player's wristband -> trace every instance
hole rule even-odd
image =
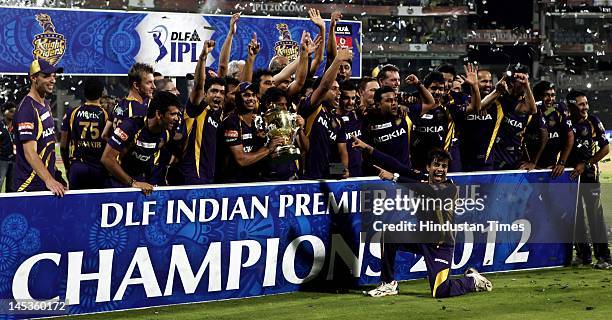
[[[130,177],[129,186],[132,187],[133,187],[134,183],[135,183],[135,179],[131,178]]]
[[[560,159],[561,160],[558,160],[557,164],[560,165],[566,166],[565,165],[565,161]]]

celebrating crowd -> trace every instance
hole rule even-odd
[[[563,102],[556,97],[554,84],[542,80],[532,87],[527,67],[514,65],[495,82],[493,73],[468,62],[460,73],[451,65],[441,65],[421,79],[392,65],[382,66],[374,77],[351,79],[353,51],[336,46],[334,30],[342,15],[333,13],[329,31],[318,11],[311,9],[308,15],[320,32],[315,36],[304,31],[295,61],[276,55],[265,70],[252,70],[260,49],[256,34],[252,38],[244,61],[229,61],[233,37],[239,24],[240,14],[232,15],[227,37],[220,52],[218,71],[205,67],[216,42],[206,39],[193,75],[194,85],[187,94],[179,92],[173,82],[144,63],[135,63],[128,74],[129,92],[111,111],[101,106],[105,83],[92,76],[82,86],[86,102],[67,111],[62,123],[60,145],[67,181],[56,167],[56,136],[54,119],[46,96],[52,93],[61,69],[41,59],[32,62],[29,72],[31,88],[27,96],[17,104],[3,105],[4,118],[0,126],[0,183],[7,176],[7,191],[49,191],[61,196],[69,189],[135,187],[149,195],[156,186],[360,177],[375,175],[399,182],[406,173],[394,172],[395,162],[415,172],[428,173],[431,151],[449,156],[447,172],[550,168],[554,178],[570,167],[573,179],[580,177],[586,188],[581,188],[580,204],[585,204],[597,259],[611,263],[601,205],[599,201],[598,164],[610,151],[603,124],[590,112],[587,94],[572,90]],[[297,128],[289,137],[267,135],[266,115],[273,111],[292,114]],[[278,156],[279,146],[293,145],[300,155],[290,161],[281,161]],[[590,263],[591,255],[589,245],[578,248],[580,263]],[[315,78],[314,73],[324,63],[325,67],[323,76]],[[408,88],[407,92],[399,91],[402,83]],[[579,221],[584,212],[579,204]]]

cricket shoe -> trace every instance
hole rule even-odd
[[[389,283],[384,283],[384,282],[378,287],[374,289],[367,292],[368,295],[372,297],[381,297],[391,295],[397,295],[398,293],[398,285],[397,281],[393,281]]]
[[[592,263],[592,261],[590,260],[585,260],[581,258],[576,256],[572,261],[571,264],[574,267],[586,266],[590,266]]]
[[[593,268],[596,269],[601,269],[605,270],[612,269],[612,265],[610,264],[606,261],[602,260],[598,260],[596,264],[593,265]]]
[[[492,291],[492,283],[487,278],[482,275],[474,268],[469,268],[464,273],[465,277],[470,277],[474,279],[475,284],[475,288],[477,292],[482,291]]]

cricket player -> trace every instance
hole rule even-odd
[[[382,285],[368,292],[371,297],[380,297],[398,294],[398,283],[394,278],[395,258],[398,250],[406,251],[423,256],[426,266],[431,290],[433,298],[441,298],[461,295],[476,291],[492,291],[492,283],[473,268],[467,269],[463,278],[455,279],[449,278],[453,257],[455,242],[454,232],[432,232],[424,235],[427,240],[422,243],[383,243],[382,266],[381,275]],[[404,183],[410,183],[410,189],[416,193],[434,199],[443,199],[455,199],[457,195],[457,187],[446,176],[451,158],[449,153],[440,149],[433,149],[428,155],[426,169],[428,173],[428,182],[421,182],[407,166],[368,145],[357,138],[353,138],[353,147],[363,150],[375,156],[380,163],[384,163],[389,169],[396,171],[393,173],[379,167],[381,179]],[[442,208],[433,208],[417,213],[417,219],[442,224],[454,221],[454,211]]]

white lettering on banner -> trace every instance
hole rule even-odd
[[[196,274],[194,274],[186,252],[184,246],[180,245],[173,245],[169,271],[165,289],[164,296],[168,296],[172,295],[175,270],[178,271],[179,277],[183,286],[185,294],[193,294],[196,290],[206,269],[210,266],[209,273],[209,277],[208,292],[221,291],[221,276],[216,276],[221,274],[221,242],[214,242],[209,245],[208,250]]]
[[[40,253],[29,258],[22,262],[15,272],[12,284],[12,292],[14,300],[32,300],[36,298],[31,296],[28,285],[31,271],[34,266],[39,262],[45,260],[52,260],[58,267],[61,259],[61,254],[57,253]],[[59,296],[49,299],[52,300],[59,300]]]
[[[265,264],[265,272],[258,272],[263,287],[272,287],[276,285],[278,267],[280,262],[283,277],[288,283],[301,284],[316,278],[321,272],[328,256],[329,257],[327,280],[333,280],[334,270],[338,268],[335,263],[337,255],[355,278],[361,277],[366,246],[368,241],[368,254],[376,258],[381,259],[381,232],[374,233],[368,240],[365,232],[361,232],[358,252],[354,252],[344,238],[338,234],[331,234],[330,250],[328,255],[323,240],[314,235],[302,235],[292,240],[287,246],[282,254],[282,261],[278,261],[280,238],[267,238],[263,248],[263,243],[255,240],[236,240],[229,243],[229,261],[222,256],[221,242],[211,242],[206,249],[202,261],[190,261],[183,244],[173,244],[167,274],[158,273],[161,279],[166,279],[163,296],[173,296],[174,281],[177,273],[185,294],[217,292],[222,290],[222,275],[227,274],[226,290],[239,290],[242,270],[260,264]],[[81,284],[86,281],[96,281],[96,302],[107,302],[111,300],[113,276],[120,277],[112,269],[118,264],[112,260],[115,254],[114,249],[98,250],[98,271],[94,273],[83,273],[82,269],[86,263],[83,258],[85,251],[67,252],[67,281],[65,295],[67,305],[77,305],[81,303]],[[162,296],[161,287],[154,270],[164,270],[163,266],[153,265],[147,247],[138,247],[134,252],[130,263],[112,300],[117,301],[122,300],[128,286],[133,285],[142,286],[147,298]],[[31,296],[28,286],[32,269],[41,261],[50,260],[59,268],[62,256],[60,253],[47,252],[37,254],[23,261],[16,270],[12,284],[12,298],[31,300],[39,298]],[[520,219],[513,222],[527,225],[516,248],[506,260],[506,263],[528,262],[529,251],[519,251],[529,240],[531,230],[529,220]],[[458,264],[452,263],[452,269],[462,268],[472,256],[473,244],[473,233],[466,230],[463,253]],[[308,274],[302,278],[296,273],[295,266],[296,260],[311,262]],[[411,267],[411,272],[424,271],[424,262],[418,261]],[[373,271],[370,265],[366,265],[365,276],[380,276],[380,271]],[[199,287],[205,271],[208,271],[208,285],[206,289]],[[298,250],[301,245],[310,246],[311,250]],[[266,250],[265,261],[261,261],[262,250]],[[139,270],[140,277],[133,277],[135,269]],[[495,252],[485,253],[484,258],[493,256]],[[60,299],[58,295],[50,300]],[[486,232],[496,232],[494,228]]]
[[[112,266],[114,249],[99,250],[99,256],[98,273],[90,273],[82,274],[83,252],[68,252],[68,265],[66,291],[66,301],[69,306],[72,301],[79,301],[81,282],[96,280],[97,284],[96,302],[110,301],[111,291],[111,274],[112,268],[108,268],[107,266]]]
[[[116,203],[101,203],[101,228],[111,228],[121,224],[129,226],[149,225],[151,218],[157,213],[165,216],[165,222],[169,224],[189,222],[210,222],[216,220],[224,221],[243,220],[252,220],[258,218],[268,218],[270,210],[270,203],[279,203],[278,214],[278,218],[283,218],[289,212],[298,217],[302,216],[356,213],[370,205],[369,195],[385,196],[384,190],[375,190],[371,191],[345,191],[336,195],[332,192],[326,193],[315,193],[281,194],[278,199],[272,199],[267,195],[262,197],[258,196],[214,199],[169,200],[165,203],[158,203],[154,201],[144,201],[142,207],[142,212],[134,212],[134,202],[128,202],[124,204]],[[139,222],[135,217],[142,217]],[[363,198],[363,204],[358,200]]]
[[[283,258],[282,268],[285,279],[294,284],[301,284],[315,278],[321,270],[325,261],[325,246],[321,239],[312,235],[305,235],[297,238],[289,244]],[[303,278],[298,277],[295,272],[295,265],[294,265],[296,253],[299,246],[303,241],[307,241],[311,244],[314,255],[312,268],[307,276]]]

